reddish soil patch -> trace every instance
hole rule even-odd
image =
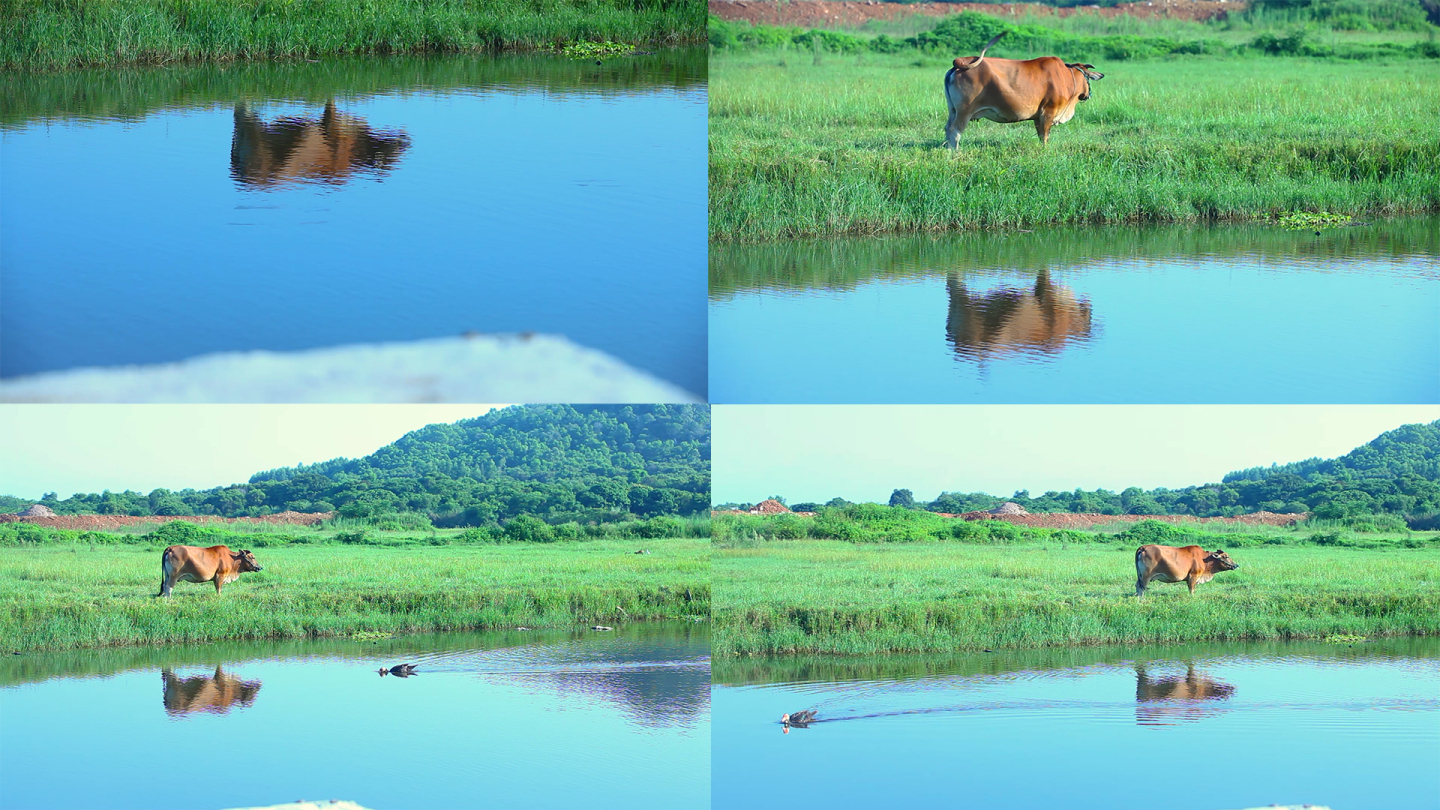
[[[1178,515],[1116,515],[1057,513],[1014,515],[977,511],[954,516],[967,520],[1002,520],[1029,527],[1084,530],[1098,525],[1149,520],[1178,524],[1183,523],[1235,523],[1249,525],[1288,526],[1307,518],[1309,513],[1287,514],[1260,512],[1233,517],[1200,518]]]
[[[969,10],[1010,18],[1027,14],[1069,16],[1073,14],[1093,14],[1113,18],[1125,14],[1140,18],[1169,18],[1199,21],[1225,18],[1228,13],[1242,11],[1246,4],[1241,0],[1154,0],[1119,4],[1113,7],[1058,8],[1032,3],[985,4],[981,3],[951,3],[829,2],[825,0],[790,0],[780,3],[769,0],[710,0],[708,6],[711,14],[725,20],[743,20],[756,24],[813,28],[820,27],[858,27],[871,20],[890,20],[916,15],[943,16]]]
[[[261,523],[265,524],[310,526],[333,517],[337,513],[303,513],[288,511],[261,517],[226,518],[213,516],[146,516],[140,517],[112,515],[62,515],[47,517],[23,517],[13,514],[0,514],[0,523],[22,523],[58,529],[104,531],[141,524],[159,524],[175,521],[181,521],[204,524]]]
[[[948,513],[936,513],[939,517],[972,520],[1003,520],[1023,526],[1043,528],[1086,530],[1098,525],[1154,520],[1173,524],[1190,523],[1232,523],[1250,525],[1289,526],[1308,518],[1309,513],[1283,514],[1260,512],[1233,517],[1200,518],[1178,515],[1120,515],[1053,513],[1025,514],[999,514],[987,511],[977,511],[960,514]],[[742,515],[756,513],[731,510],[720,510],[711,513],[715,515]],[[816,514],[809,512],[793,512],[806,517]]]

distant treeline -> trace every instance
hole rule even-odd
[[[549,543],[591,540],[638,540],[672,538],[710,538],[713,530],[710,517],[681,518],[672,516],[585,525],[572,522],[552,525],[532,516],[521,515],[504,524],[440,532],[422,515],[391,515],[377,520],[348,520],[341,518],[331,524],[311,527],[248,525],[244,530],[218,525],[202,525],[181,521],[165,522],[147,532],[113,532],[58,529],[26,523],[0,523],[0,547],[25,547],[55,545],[120,546],[227,545],[233,548],[260,548],[303,545],[400,546],[486,545],[516,543]]]
[[[957,542],[984,545],[1012,545],[1036,543],[1086,544],[1111,543],[1134,546],[1152,543],[1181,546],[1193,544],[1211,547],[1244,547],[1282,545],[1307,545],[1360,547],[1440,547],[1440,537],[1413,536],[1405,520],[1392,516],[1370,516],[1333,520],[1314,519],[1286,528],[1259,525],[1183,523],[1179,524],[1149,520],[1113,527],[1083,530],[1021,526],[1001,519],[976,521],[947,518],[925,511],[870,504],[854,504],[843,507],[823,507],[813,518],[789,514],[715,516],[712,536],[718,548],[751,547],[765,542],[812,539],[867,543]]]
[[[472,420],[422,428],[362,459],[341,459],[256,473],[248,483],[206,489],[77,493],[63,500],[52,491],[38,501],[58,514],[259,516],[282,511],[337,512],[346,519],[378,518],[395,513],[420,513],[436,526],[494,526],[525,514],[552,524],[595,524],[647,518],[704,514],[710,503],[710,412],[704,405],[604,406],[539,405],[502,408]],[[11,510],[34,502],[11,497],[0,506]]]
[[[1284,513],[1310,512],[1315,518],[1336,520],[1368,515],[1405,516],[1413,528],[1432,528],[1440,511],[1440,420],[1427,424],[1406,425],[1388,432],[1344,456],[1331,460],[1313,459],[1289,464],[1243,470],[1227,474],[1220,483],[1174,489],[1130,487],[1118,493],[1111,490],[1048,492],[1034,498],[1025,489],[1005,498],[984,493],[943,492],[929,503],[917,502],[909,489],[894,489],[888,506],[948,513],[988,510],[1010,501],[1032,512],[1063,512],[1096,514],[1187,515],[1202,517],[1225,517],[1261,511]],[[850,502],[836,497],[825,503],[790,503],[793,511],[813,511],[821,507],[848,507]],[[749,509],[751,504],[720,504],[717,509]]]
[[[711,16],[709,23],[709,44],[718,49],[744,47],[787,47],[841,54],[914,52],[954,56],[978,53],[993,36],[1007,33],[998,50],[1023,55],[1053,54],[1072,61],[1114,61],[1176,55],[1259,55],[1325,57],[1348,59],[1391,57],[1440,58],[1440,41],[1327,43],[1317,39],[1309,27],[1262,30],[1247,42],[1231,43],[1219,38],[1123,34],[1090,34],[1070,32],[1040,24],[1015,24],[981,12],[964,12],[942,19],[933,29],[902,39],[883,34],[871,38],[834,30],[757,26],[741,21],[727,21]],[[1433,31],[1421,13],[1418,24]]]
[[[1422,30],[1426,24],[1440,25],[1440,0],[1249,0],[1243,11],[1229,11],[1223,22],[1248,24],[1263,23],[1280,24],[1313,23],[1338,30],[1376,31],[1381,30]],[[1034,3],[1056,7],[1097,6],[1107,8],[1134,0],[1026,0]],[[973,2],[989,4],[1011,3],[1015,0],[938,0],[942,2]],[[927,0],[892,0],[892,2],[923,2]]]

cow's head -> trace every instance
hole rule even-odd
[[[1103,79],[1105,75],[1094,70],[1094,66],[1089,64],[1073,63],[1066,66],[1076,72],[1080,91],[1078,97],[1083,102],[1091,97],[1089,81]]]
[[[1208,564],[1213,564],[1220,570],[1235,570],[1239,567],[1225,551],[1221,550],[1217,550],[1206,555],[1205,562]]]
[[[258,564],[252,552],[248,550],[243,550],[231,554],[238,565],[239,572],[258,572],[264,570]]]

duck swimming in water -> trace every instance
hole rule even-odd
[[[789,726],[804,726],[814,721],[817,713],[813,710],[806,710],[794,713],[784,714],[781,720],[782,724]]]
[[[389,674],[401,677],[407,677],[416,673],[416,667],[411,664],[400,664],[388,669],[381,667],[378,673],[382,676]]]

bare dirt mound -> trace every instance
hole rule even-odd
[[[52,528],[73,530],[103,531],[144,524],[161,524],[173,521],[182,521],[200,524],[260,523],[265,524],[310,526],[335,516],[336,512],[314,513],[303,513],[287,511],[260,517],[227,518],[212,516],[144,516],[140,517],[113,515],[67,515],[25,516],[14,514],[0,515],[0,523],[24,523]]]
[[[1200,518],[1180,515],[1120,515],[1052,513],[1018,515],[1014,514],[998,514],[992,511],[973,511],[954,516],[967,520],[1003,520],[1027,527],[1084,530],[1099,525],[1150,520],[1174,524],[1189,523],[1232,523],[1250,525],[1288,526],[1308,518],[1308,513],[1284,514],[1260,512],[1233,517]]]
[[[753,514],[780,514],[789,513],[792,511],[783,504],[776,500],[771,499],[767,499],[756,505],[750,512]]]
[[[1027,14],[1069,16],[1075,14],[1093,14],[1108,17],[1127,15],[1139,18],[1166,18],[1199,21],[1225,18],[1228,13],[1242,11],[1246,4],[1241,0],[1154,0],[1119,4],[1108,8],[1090,7],[1060,8],[1032,3],[985,4],[981,3],[945,3],[831,2],[824,0],[791,0],[782,3],[771,0],[709,0],[709,13],[725,20],[743,20],[756,24],[805,27],[858,27],[871,20],[891,20],[915,15],[942,16],[970,10],[1006,18],[1014,18]]]
[[[51,517],[56,514],[48,507],[41,504],[35,504],[15,514],[21,517]]]

